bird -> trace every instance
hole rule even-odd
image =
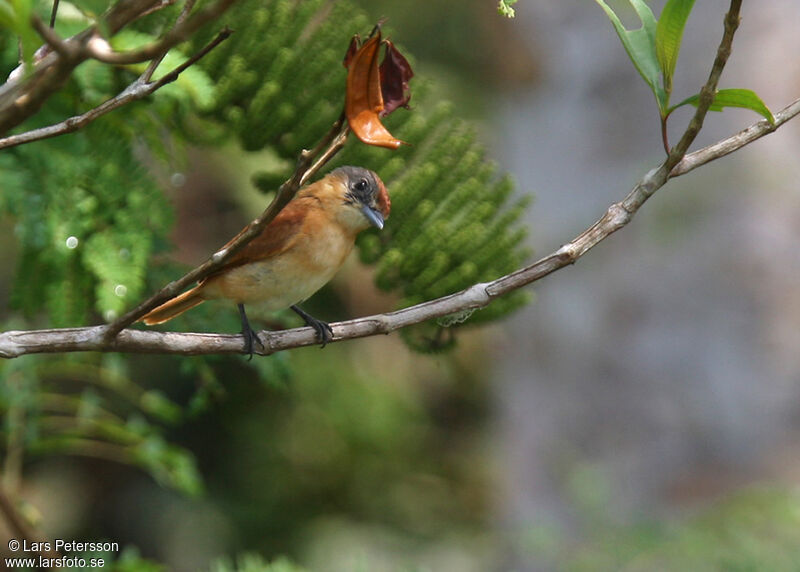
[[[300,189],[295,196],[263,230],[216,271],[200,281],[195,287],[169,300],[140,318],[147,326],[164,323],[207,300],[226,299],[238,305],[244,341],[244,353],[252,357],[257,342],[263,349],[263,343],[250,325],[245,310],[245,304],[259,303],[267,312],[290,308],[315,330],[316,337],[323,347],[334,338],[329,324],[306,313],[299,305],[326,284],[339,270],[352,250],[357,235],[371,226],[382,230],[391,210],[391,202],[385,185],[376,173],[368,169],[355,166],[343,166],[335,169],[319,180]],[[235,241],[235,236],[223,249]]]

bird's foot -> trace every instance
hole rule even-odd
[[[255,331],[250,325],[245,312],[244,305],[240,303],[238,306],[242,323],[242,335],[244,339],[244,353],[248,355],[248,361],[252,360],[256,342],[263,350],[265,347]]]
[[[258,344],[262,350],[265,349],[264,343],[260,339],[257,333],[248,324],[247,328],[243,329],[242,334],[244,341],[244,353],[248,355],[248,361],[252,360],[253,354],[254,354],[255,344]]]
[[[306,323],[314,329],[317,339],[321,344],[321,348],[324,348],[327,343],[333,340],[333,332],[331,326],[326,322],[313,318]]]
[[[321,343],[321,347],[324,348],[327,343],[333,340],[333,332],[331,327],[328,323],[313,317],[300,308],[296,305],[289,307],[303,318],[307,326],[308,326],[314,329],[317,340]]]

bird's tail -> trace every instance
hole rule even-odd
[[[186,292],[175,297],[154,309],[140,319],[147,325],[154,325],[166,322],[176,317],[186,311],[202,303],[204,300],[200,293],[201,287],[198,286]]]

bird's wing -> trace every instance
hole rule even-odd
[[[254,238],[243,248],[235,254],[217,271],[209,276],[209,278],[235,267],[252,262],[267,259],[282,254],[291,248],[302,235],[302,229],[310,206],[304,198],[296,198],[285,206],[260,234]],[[222,248],[227,248],[248,228],[246,227]]]

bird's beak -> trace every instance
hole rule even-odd
[[[363,213],[369,222],[380,230],[384,227],[384,218],[382,214],[377,210],[366,205],[363,205],[361,209]]]

